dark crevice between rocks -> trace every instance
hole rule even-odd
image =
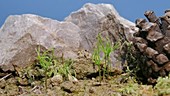
[[[95,78],[99,76],[99,72],[95,72],[97,73],[92,73],[85,76],[89,79]]]
[[[0,67],[0,78],[2,78],[6,76],[8,77],[4,78],[5,80],[12,77],[15,77],[16,75],[15,71],[9,71],[11,70],[5,71],[3,71]],[[8,74],[9,76],[7,76]],[[9,75],[9,74],[10,74],[11,75]]]
[[[70,89],[66,89],[65,87],[62,87],[62,90],[68,93],[73,93]]]
[[[99,77],[99,72],[94,72],[96,73],[92,73],[85,76],[87,79],[90,79]],[[111,76],[120,75],[121,71],[120,73],[119,70],[115,70],[114,72],[105,73],[107,79],[107,76]],[[101,71],[101,76],[103,76],[103,73],[105,72]]]

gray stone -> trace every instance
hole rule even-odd
[[[76,53],[74,52],[79,50],[78,49],[80,45],[80,41],[81,39],[79,33],[80,29],[75,24],[68,22],[59,22],[55,20],[51,20],[51,19],[29,14],[24,14],[26,15],[21,15],[9,16],[6,21],[4,25],[1,27],[0,34],[0,44],[1,48],[0,53],[0,64],[3,70],[6,71],[10,69],[10,70],[14,70],[14,67],[11,65],[14,65],[22,67],[27,66],[25,65],[30,64],[35,60],[36,54],[35,49],[39,46],[41,46],[46,49],[55,48],[56,50],[56,54],[60,54],[62,53],[66,54],[63,56],[71,58],[76,58]]]
[[[58,75],[53,76],[51,79],[52,86],[53,85],[58,85],[62,83],[63,81],[63,77],[62,76],[58,74]]]
[[[133,34],[138,31],[138,28],[135,27],[135,24],[127,20],[120,16],[113,6],[109,4],[100,4],[94,5],[96,4],[87,3],[89,4],[85,4],[81,9],[77,11],[72,13],[66,19],[65,17],[65,21],[74,23],[76,25],[81,29],[80,35],[82,39],[81,43],[80,44],[81,48],[90,51],[88,52],[92,52],[94,47],[96,44],[96,38],[99,32],[101,32],[103,36],[107,36],[114,42],[119,40],[126,39],[129,41],[132,41],[133,39]],[[112,55],[111,53],[111,58],[112,66],[116,68],[117,69],[121,69],[122,67],[120,60],[117,59],[120,57],[120,53],[113,53]],[[123,35],[124,37],[121,36]]]
[[[65,21],[59,22],[59,21],[30,14],[18,15],[9,16],[2,27],[0,29],[0,66],[2,70],[7,71],[9,70],[14,71],[14,66],[23,67],[33,63],[35,59],[36,55],[35,49],[39,46],[44,49],[55,48],[55,55],[59,56],[63,53],[65,58],[70,58],[74,59],[77,58],[77,52],[80,50],[87,50],[90,52],[92,52],[96,42],[96,37],[99,32],[102,32],[110,36],[113,41],[116,41],[121,38],[122,34],[124,35],[123,39],[133,40],[132,34],[139,30],[135,26],[135,24],[125,19],[119,15],[112,5],[108,4],[91,4],[86,4],[79,10],[70,14],[69,16],[65,18]],[[115,54],[117,55],[113,55],[112,61],[115,61],[116,65],[118,60],[113,56],[117,56],[116,57],[120,54]]]
[[[81,46],[82,47],[87,50],[91,52],[94,46],[95,46],[96,36],[97,36],[99,32],[108,31],[112,34],[115,39],[119,39],[121,38],[115,35],[122,34],[123,34],[124,31],[126,36],[129,39],[131,39],[133,33],[137,31],[138,30],[135,26],[135,24],[127,20],[120,16],[113,6],[109,4],[100,4],[94,5],[96,4],[86,3],[81,9],[77,11],[72,13],[67,18],[66,16],[65,21],[74,23],[76,25],[81,29],[80,35],[82,39]],[[123,33],[120,33],[121,32]]]

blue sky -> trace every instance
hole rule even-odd
[[[135,0],[0,0],[0,26],[4,23],[5,19],[10,15],[27,14],[35,14],[46,17],[59,20],[59,21],[64,20],[64,18],[70,14],[70,13],[79,9],[86,3],[96,3],[94,4],[103,3],[108,3],[113,5],[119,13],[120,15],[129,20],[133,22],[138,18],[144,18],[144,16],[143,15],[146,10],[154,10],[157,16],[159,16],[163,15],[165,10],[168,9],[170,9],[170,1],[168,0],[139,0],[141,1]]]

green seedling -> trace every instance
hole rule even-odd
[[[54,55],[52,55],[54,54],[50,55],[50,51],[49,50],[45,51],[42,53],[41,54],[40,46],[37,50],[36,48],[37,55],[37,59],[40,65],[44,71],[43,75],[44,73],[45,75],[45,87],[47,90],[47,79],[50,75],[51,77],[51,75],[54,71],[55,70],[50,70],[50,66],[52,66],[54,61],[55,62],[56,62],[53,58]],[[53,54],[53,51],[52,52]]]
[[[99,72],[99,76],[101,76],[101,72],[103,72],[103,80],[106,75],[106,73],[109,74],[109,70],[111,69],[110,58],[111,53],[117,49],[118,49],[119,45],[120,47],[120,42],[116,43],[114,44],[116,45],[113,45],[108,37],[106,39],[102,38],[101,34],[98,34],[97,38],[97,42],[96,49],[95,48],[93,54],[92,58],[94,63],[98,66]],[[99,55],[101,54],[103,53],[105,55],[102,57]],[[104,64],[101,63],[104,62]]]
[[[68,78],[68,74],[69,76],[73,76],[70,74],[72,73],[71,70],[71,66],[73,62],[71,59],[67,60],[65,60],[63,54],[62,54],[61,58],[56,58],[54,55],[54,50],[52,49],[53,50],[49,50],[42,52],[41,53],[40,47],[36,50],[37,54],[37,58],[38,62],[43,70],[44,70],[42,74],[45,74],[45,83],[46,81],[45,85],[47,88],[47,78],[52,76],[53,75],[61,74],[64,78]],[[74,73],[75,75],[75,72]]]
[[[135,50],[134,46],[132,42],[124,41],[121,45],[119,49],[120,53],[122,51],[125,53],[121,54],[122,62],[124,69],[125,72],[128,78],[128,76],[133,76],[137,79],[139,80],[137,81],[141,81],[143,78],[137,76],[140,75],[139,72],[141,69],[140,64],[143,65],[144,63],[144,61],[145,59],[135,52]]]
[[[97,48],[95,49],[94,50],[92,57],[94,64],[96,64],[98,66],[99,72],[99,76],[101,80],[101,70],[102,72],[101,67],[101,63],[102,61],[100,55],[100,51],[101,51],[98,44],[97,43]]]
[[[59,67],[58,66],[57,73],[61,74],[64,78],[64,79],[68,79],[68,75],[72,76],[71,71],[71,66],[73,62],[70,58],[69,60],[64,60],[63,64],[62,62],[61,65]]]

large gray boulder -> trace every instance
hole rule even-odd
[[[72,13],[67,17],[65,19],[66,22],[71,22],[78,26],[81,30],[80,33],[81,39],[82,37],[81,47],[89,51],[93,51],[92,50],[95,44],[96,38],[95,38],[99,32],[107,31],[111,33],[113,35],[114,39],[119,39],[121,38],[117,35],[125,33],[126,37],[130,40],[132,36],[132,34],[138,30],[135,26],[135,24],[127,20],[120,16],[113,6],[109,4],[100,4],[94,5],[96,4],[86,3],[81,9],[77,11]]]
[[[77,11],[72,13],[67,18],[66,16],[65,21],[74,23],[76,25],[81,29],[80,34],[82,41],[80,42],[80,46],[81,48],[89,51],[89,52],[93,52],[93,50],[96,45],[96,38],[100,31],[101,34],[102,32],[103,37],[109,37],[112,41],[113,43],[120,40],[124,40],[133,41],[133,34],[138,31],[138,28],[135,27],[135,24],[127,20],[120,16],[113,6],[109,4],[100,4],[94,5],[96,4],[87,3],[89,4],[84,5],[81,9]],[[125,54],[122,52],[112,52],[110,57],[112,65],[113,68],[115,69],[122,70],[123,66],[122,63],[124,63],[123,59],[121,58],[120,53],[121,53]]]
[[[25,66],[32,63],[35,59],[36,55],[35,49],[39,47],[37,45],[46,49],[54,48],[57,49],[57,54],[61,54],[62,53],[66,54],[65,57],[74,58],[76,58],[76,53],[74,52],[79,50],[78,49],[80,45],[80,41],[81,39],[79,34],[80,30],[75,24],[68,22],[61,22],[47,18],[44,18],[39,16],[28,14],[24,14],[26,15],[21,15],[9,16],[6,21],[5,23],[0,30],[0,48],[1,46],[0,55],[0,64],[3,70],[7,71],[8,70],[14,70],[13,65],[20,66],[24,67]]]
[[[74,59],[77,58],[77,52],[80,50],[86,50],[92,52],[96,42],[96,37],[99,32],[104,32],[112,36],[113,41],[120,39],[123,33],[125,35],[126,39],[130,41],[132,38],[132,34],[137,30],[135,24],[121,17],[117,12],[112,5],[108,4],[96,4],[98,5],[87,3],[79,10],[70,14],[70,16],[66,17],[65,21],[61,22],[47,18],[46,18],[31,14],[17,15],[13,15],[8,17],[3,25],[0,29],[0,66],[3,71],[14,70],[14,66],[23,67],[34,62],[36,55],[35,49],[39,46],[45,49],[55,48],[55,54],[59,56],[63,53],[65,58],[70,58]],[[118,62],[118,60],[113,55],[113,61]],[[120,54],[115,54],[118,55]]]

